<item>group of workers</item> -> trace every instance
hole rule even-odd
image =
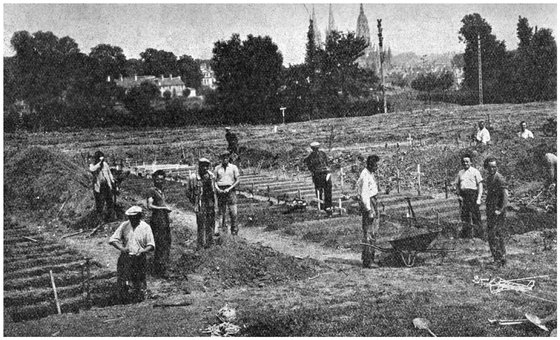
[[[117,292],[120,302],[145,300],[147,294],[146,275],[148,268],[147,254],[153,251],[152,274],[156,277],[169,278],[168,267],[170,260],[170,252],[172,240],[169,215],[172,210],[166,202],[164,185],[166,174],[163,170],[157,170],[152,174],[153,184],[146,196],[146,206],[152,213],[148,224],[142,220],[144,212],[141,206],[133,206],[124,212],[128,220],[120,224],[109,240],[109,244],[121,251],[117,263]],[[202,157],[198,161],[198,171],[187,195],[194,207],[197,218],[197,249],[208,248],[214,241],[214,236],[220,233],[215,229],[215,201],[217,201],[221,232],[228,233],[226,222],[226,212],[229,211],[231,232],[234,236],[238,234],[236,188],[239,183],[240,175],[238,167],[229,161],[237,153],[237,137],[227,129],[226,135],[228,139],[228,152],[221,155],[221,163],[211,171],[211,161]],[[97,150],[89,167],[93,177],[93,186],[96,214],[106,220],[115,216],[115,199],[114,194],[116,183],[110,168],[105,159],[103,152]]]
[[[143,211],[140,206],[134,206],[125,211],[128,221],[121,223],[108,242],[120,251],[117,267],[119,297],[124,300],[132,289],[133,298],[140,301],[146,297],[146,279],[147,265],[146,254],[153,251],[153,275],[167,279],[171,244],[171,235],[169,214],[171,210],[166,203],[164,190],[165,174],[164,170],[157,170],[152,175],[154,186],[148,191],[146,207],[152,212],[149,224],[142,221]],[[226,139],[228,143],[228,152],[220,156],[221,163],[211,171],[211,161],[207,158],[199,158],[197,172],[191,179],[187,195],[195,210],[197,225],[197,250],[210,247],[219,233],[216,224],[215,201],[218,206],[218,219],[222,233],[228,233],[225,213],[229,210],[231,234],[235,236],[239,231],[237,221],[237,198],[236,189],[240,181],[240,173],[238,167],[230,161],[238,155],[238,138],[230,129],[226,127]],[[487,189],[486,204],[488,242],[496,266],[505,266],[504,227],[508,197],[506,182],[498,170],[497,160],[491,156],[483,162],[488,175],[485,182],[481,174],[472,164],[472,155],[466,154],[461,157],[462,168],[456,178],[456,187],[461,209],[461,219],[465,224],[460,236],[485,238],[479,208],[481,204],[484,182]],[[375,243],[380,221],[378,202],[379,187],[376,177],[376,173],[380,159],[378,155],[369,155],[356,183],[356,193],[362,217],[362,266],[370,269],[374,264],[374,248],[369,246]],[[333,213],[332,198],[332,180],[327,156],[317,141],[310,144],[312,152],[303,160],[311,173],[320,208],[330,217]],[[96,211],[101,214],[105,205],[108,210],[114,209],[114,196],[115,181],[101,151],[96,151],[90,169],[92,173]],[[475,138],[482,144],[489,144],[490,135],[483,122],[479,122],[479,130]],[[525,139],[534,137],[523,121],[518,136]],[[554,159],[554,180],[556,164]]]

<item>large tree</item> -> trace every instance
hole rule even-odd
[[[268,121],[278,116],[279,109],[278,96],[280,85],[283,58],[277,47],[268,36],[263,37],[250,35],[242,42],[238,34],[234,34],[228,41],[219,41],[214,44],[211,66],[215,73],[217,84],[217,90],[216,94],[219,108],[229,122],[240,123],[256,123]]]
[[[512,62],[507,65],[514,79],[511,94],[511,101],[516,102],[526,102],[538,100],[548,100],[556,98],[556,43],[551,31],[548,29],[534,29],[530,26],[527,18],[520,16],[517,25],[517,36],[519,40],[517,50],[511,58]]]
[[[556,99],[557,93],[557,48],[555,40],[550,29],[540,29],[532,36],[530,57],[532,61],[531,74],[532,76],[531,87],[534,91],[532,100],[547,100]]]
[[[177,64],[177,68],[180,76],[186,86],[192,88],[196,89],[200,88],[202,81],[203,76],[201,72],[199,64],[189,55],[184,55],[179,58]]]
[[[143,64],[143,70],[145,75],[153,75],[157,77],[162,75],[166,77],[170,75],[178,75],[177,64],[177,58],[172,52],[168,52],[163,50],[157,50],[152,48],[148,48],[143,52],[139,53]]]
[[[63,121],[63,110],[59,107],[65,99],[66,91],[84,70],[81,61],[83,57],[75,41],[68,37],[59,38],[51,32],[45,32],[39,31],[32,34],[26,31],[18,31],[12,36],[11,45],[16,53],[10,74],[15,77],[14,81],[8,89],[13,92],[9,100],[22,100],[30,106],[31,116],[27,118],[33,128],[47,127]]]
[[[504,41],[498,41],[492,33],[492,27],[477,13],[473,13],[465,16],[462,20],[463,25],[459,32],[459,40],[466,44],[464,56],[465,65],[465,69],[463,86],[472,91],[477,91],[479,86],[478,75],[478,40],[480,37],[482,66],[482,82],[485,102],[501,102],[506,94],[504,87],[504,83],[509,83],[508,73],[503,70],[507,66],[506,47]]]
[[[337,93],[341,93],[343,101],[347,101],[350,95],[360,95],[364,89],[361,83],[357,81],[359,78],[360,70],[357,62],[358,58],[362,57],[368,45],[366,41],[363,37],[358,37],[352,32],[346,34],[338,31],[332,31],[326,40],[324,52],[321,61],[321,73],[325,87],[334,86],[326,92]]]
[[[95,69],[96,77],[104,79],[109,76],[114,79],[123,75],[126,63],[126,58],[121,47],[106,44],[99,44],[91,49],[89,57],[96,61],[97,64]]]

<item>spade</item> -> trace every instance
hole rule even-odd
[[[437,337],[429,328],[430,324],[429,320],[428,320],[424,318],[414,318],[413,321],[414,326],[419,329],[424,329],[428,331],[433,337]]]
[[[548,331],[548,328],[544,325],[542,320],[537,316],[529,313],[526,313],[525,316],[529,321],[538,327],[546,331]]]

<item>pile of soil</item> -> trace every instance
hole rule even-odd
[[[194,253],[185,253],[177,263],[177,270],[180,275],[197,275],[204,278],[204,286],[208,288],[226,288],[242,286],[256,287],[309,278],[317,274],[320,264],[317,260],[307,258],[300,259],[277,252],[271,248],[255,244],[250,244],[239,238],[222,237],[219,245]]]
[[[78,165],[65,155],[54,150],[40,147],[31,147],[13,151],[4,155],[4,208],[7,213],[25,212],[38,214],[44,218],[51,218],[56,216],[69,218],[73,218],[93,208],[93,199],[90,188],[91,176],[86,169]]]

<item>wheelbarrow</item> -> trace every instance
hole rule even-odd
[[[437,237],[441,231],[431,231],[425,233],[389,241],[391,248],[386,248],[371,244],[364,243],[360,243],[361,245],[370,247],[378,251],[387,253],[398,254],[406,267],[413,267],[417,254],[422,253],[435,253],[441,255],[443,259],[448,253],[456,250],[446,249],[429,248],[429,247]]]

